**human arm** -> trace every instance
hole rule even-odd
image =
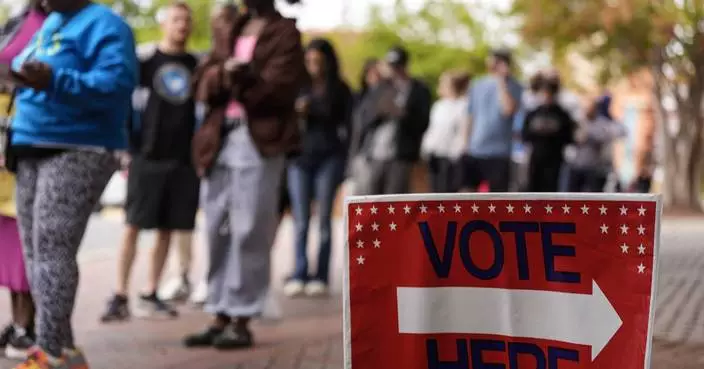
[[[525,115],[524,120],[522,124],[521,131],[521,137],[523,141],[528,142],[532,142],[536,137],[533,130],[531,126],[534,118],[536,114],[536,110],[532,110]]]
[[[521,97],[522,93],[522,89],[518,83],[514,81],[509,77],[500,77],[498,81],[499,98],[503,116],[513,116],[519,110]]]
[[[301,35],[293,21],[283,21],[278,27],[270,32],[278,34],[272,37],[271,55],[263,65],[250,65],[234,83],[240,88],[236,90],[235,97],[247,107],[249,112],[269,111],[291,106],[298,96],[301,87],[307,76],[304,64],[303,50],[301,40]]]
[[[126,101],[138,83],[139,65],[136,54],[134,38],[132,32],[127,25],[123,23],[117,24],[113,23],[107,24],[98,23],[87,38],[88,42],[85,51],[86,59],[93,61],[85,72],[77,69],[60,67],[53,70],[51,80],[46,90],[49,95],[62,102],[69,104],[79,104],[83,107],[88,100],[91,109],[113,108],[116,101]]]

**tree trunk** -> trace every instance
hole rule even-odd
[[[665,114],[661,114],[660,126],[664,141],[664,178],[662,190],[665,208],[669,210],[678,210],[692,212],[702,212],[701,193],[701,183],[702,179],[701,160],[704,150],[702,139],[702,128],[703,120],[699,109],[701,105],[691,98],[684,101],[677,105],[679,124],[678,132],[672,132],[667,125]],[[693,93],[692,96],[699,98],[701,93]]]

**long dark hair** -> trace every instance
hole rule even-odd
[[[306,52],[313,50],[320,52],[323,56],[324,60],[324,68],[325,90],[324,97],[331,105],[344,104],[343,99],[346,99],[349,90],[341,75],[339,61],[337,54],[331,42],[323,38],[315,38],[306,47]],[[312,80],[309,78],[305,89],[311,92]]]

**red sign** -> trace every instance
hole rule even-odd
[[[641,369],[649,367],[654,288],[660,209],[658,197],[653,195],[491,195],[417,195],[349,198],[346,205],[347,233],[347,260],[345,317],[346,369],[574,369],[578,368],[623,369]]]

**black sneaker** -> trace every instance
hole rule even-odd
[[[168,304],[161,300],[155,292],[149,295],[140,295],[139,298],[138,308],[135,315],[142,318],[152,318],[173,319],[178,317],[178,312]]]
[[[119,322],[127,320],[130,318],[129,303],[127,297],[116,295],[108,301],[107,310],[101,317],[101,322],[106,323],[115,322]]]
[[[0,333],[0,348],[5,348],[14,333],[14,324],[8,324]]]
[[[185,346],[190,348],[203,347],[208,347],[213,346],[214,342],[219,336],[223,334],[224,329],[212,327],[210,327],[203,331],[186,337],[183,342]]]
[[[214,339],[213,347],[219,350],[231,350],[249,348],[254,345],[253,335],[249,329],[237,329],[232,326],[228,326],[223,333]]]
[[[13,334],[5,348],[5,354],[8,359],[19,360],[26,360],[28,351],[33,347],[35,343],[26,330],[19,328],[15,328]]]

